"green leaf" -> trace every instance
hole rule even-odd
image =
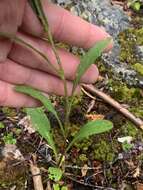
[[[55,109],[50,100],[50,99],[45,96],[39,91],[38,90],[28,86],[19,85],[18,84],[15,88],[16,91],[22,93],[23,93],[32,97],[40,101],[49,112],[53,113],[53,114],[56,118],[62,131],[62,132],[64,136],[64,129],[61,122]]]
[[[132,7],[135,11],[139,11],[141,7],[141,3],[139,2],[135,2],[132,6]]]
[[[125,152],[126,152],[130,151],[133,147],[134,145],[127,142],[123,142],[125,143],[122,143],[122,147]]]
[[[53,133],[52,135],[50,123],[46,115],[41,107],[39,108],[26,108],[27,115],[28,114],[31,118],[31,119],[33,126],[39,133],[48,143],[51,147],[54,152],[54,153],[57,158],[57,153],[55,145],[53,138]]]
[[[94,121],[91,121],[86,124],[82,127],[81,128],[78,133],[77,133],[72,141],[69,145],[66,151],[68,151],[71,147],[76,141],[80,141],[86,138],[87,138],[92,135],[99,134],[110,130],[114,127],[113,126],[112,122],[111,122],[107,120],[98,120]]]
[[[100,57],[98,56],[101,56],[101,54],[107,46],[111,40],[109,37],[108,39],[101,41],[97,42],[94,47],[93,47],[82,57],[76,73],[77,73],[76,78],[74,81],[74,86],[78,86],[77,85],[80,81],[80,80],[83,75],[92,64],[95,63],[96,59]]]
[[[1,121],[0,123],[0,129],[6,128],[5,127],[4,125]]]
[[[58,180],[59,182],[62,177],[63,173],[61,169],[60,168],[50,167],[48,168],[49,178],[50,179],[56,182],[57,182]]]
[[[63,190],[68,190],[68,187],[64,186],[60,189]]]
[[[16,139],[14,138],[12,133],[10,133],[6,135],[2,138],[5,144],[16,144]]]
[[[60,190],[60,185],[58,184],[53,184],[53,190]]]
[[[15,87],[15,89],[18,93],[19,92],[26,94],[38,100],[43,104],[46,109],[52,113],[57,117],[57,114],[54,107],[53,106],[50,100],[39,91],[38,90],[28,86],[18,85]]]

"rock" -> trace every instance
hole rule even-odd
[[[113,72],[112,73],[114,78],[119,78],[122,80],[126,81],[127,84],[131,86],[136,86],[143,87],[143,77],[140,76],[137,71],[134,70],[130,65],[125,62],[121,62],[120,57],[120,45],[118,41],[118,34],[131,26],[130,22],[131,18],[124,13],[126,12],[123,11],[121,6],[112,6],[110,0],[78,0],[79,1],[71,0],[56,0],[53,2],[55,2],[64,7],[70,7],[71,12],[83,18],[96,25],[105,27],[106,31],[112,36],[113,36],[114,42],[114,47],[112,51],[112,52],[103,55],[102,60],[103,58],[103,62],[107,69],[108,69]],[[143,46],[142,45],[136,47],[136,52],[138,58],[139,56],[142,60],[143,58]]]
[[[6,189],[10,189],[8,188],[13,184],[14,186],[15,184],[17,188],[16,189],[24,190],[25,188],[25,180],[27,168],[25,160],[22,154],[18,148],[17,149],[16,145],[12,145],[8,144],[10,145],[0,146],[0,187],[4,187],[1,185],[5,185]]]
[[[143,45],[141,46],[136,46],[135,49],[135,53],[138,60],[139,58],[142,62],[143,65]]]

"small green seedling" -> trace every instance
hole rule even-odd
[[[143,1],[141,0],[129,0],[127,4],[128,6],[129,7],[133,9],[134,11],[139,12],[141,8],[142,4],[143,6]]]
[[[133,147],[134,145],[130,143],[129,144],[126,140],[123,144],[122,142],[122,149],[126,152],[130,151]]]
[[[54,180],[52,181],[57,182],[61,180],[63,173],[61,169],[60,168],[50,167],[49,167],[48,171],[49,175],[49,179]]]
[[[16,139],[14,138],[12,133],[10,133],[6,135],[3,137],[3,140],[5,144],[16,144]]]

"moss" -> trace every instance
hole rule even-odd
[[[87,154],[81,154],[79,157],[79,159],[83,162],[89,161],[88,160],[88,159],[86,155]]]
[[[97,160],[111,162],[114,160],[115,156],[115,154],[112,150],[112,148],[109,142],[104,141],[106,140],[101,140],[101,142],[96,144],[95,143],[94,150],[94,158]]]
[[[92,144],[93,142],[92,138],[88,139],[86,139],[80,142],[75,143],[75,147],[81,150],[83,154],[84,153],[88,153],[87,152]]]
[[[139,130],[135,127],[137,126],[133,126],[135,125],[128,121],[121,127],[121,131],[122,135],[127,136],[132,136],[133,138],[137,138],[137,136],[139,132]]]
[[[133,67],[139,74],[143,75],[143,65],[139,63],[137,63],[133,65]]]
[[[125,102],[127,103],[134,100],[136,101],[136,100],[138,101],[141,97],[140,90],[137,88],[129,88],[125,83],[117,81],[113,81],[112,79],[110,80],[109,81],[108,86],[110,90],[112,97],[119,101],[126,103]]]
[[[79,126],[73,124],[69,129],[70,129],[70,136],[74,137],[75,135],[79,130]]]
[[[133,107],[129,109],[132,113],[133,113],[138,117],[139,117],[143,118],[143,102],[140,102],[140,105],[136,106],[138,107]]]
[[[16,144],[16,139],[14,138],[12,133],[8,133],[7,135],[3,135],[5,136],[1,139],[3,140],[5,144]]]
[[[7,117],[11,117],[12,118],[16,116],[17,114],[15,109],[14,108],[4,107],[3,106],[2,111]]]
[[[120,33],[119,38],[119,40],[121,47],[120,59],[122,62],[126,62],[132,65],[136,64],[137,63],[142,63],[142,61],[137,58],[134,51],[136,46],[142,46],[143,44],[143,28],[137,29],[130,28],[130,29],[125,30],[124,32]]]

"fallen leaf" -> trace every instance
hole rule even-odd
[[[20,120],[18,124],[20,126],[21,124],[24,128],[24,131],[26,131],[30,134],[36,133],[34,132],[37,130],[34,129],[31,121],[30,116],[26,116]]]
[[[82,177],[86,176],[88,170],[88,166],[86,164],[82,167],[81,171],[82,175]]]
[[[124,136],[126,137],[122,137],[118,138],[118,142],[122,143],[126,142],[130,144],[133,139],[133,137],[129,136]]]
[[[86,114],[85,117],[89,120],[96,121],[94,120],[104,119],[104,115],[98,114]]]
[[[140,176],[140,168],[138,166],[135,170],[135,173],[133,175],[134,178],[136,178]]]
[[[143,184],[139,183],[137,185],[137,190],[143,190]]]

